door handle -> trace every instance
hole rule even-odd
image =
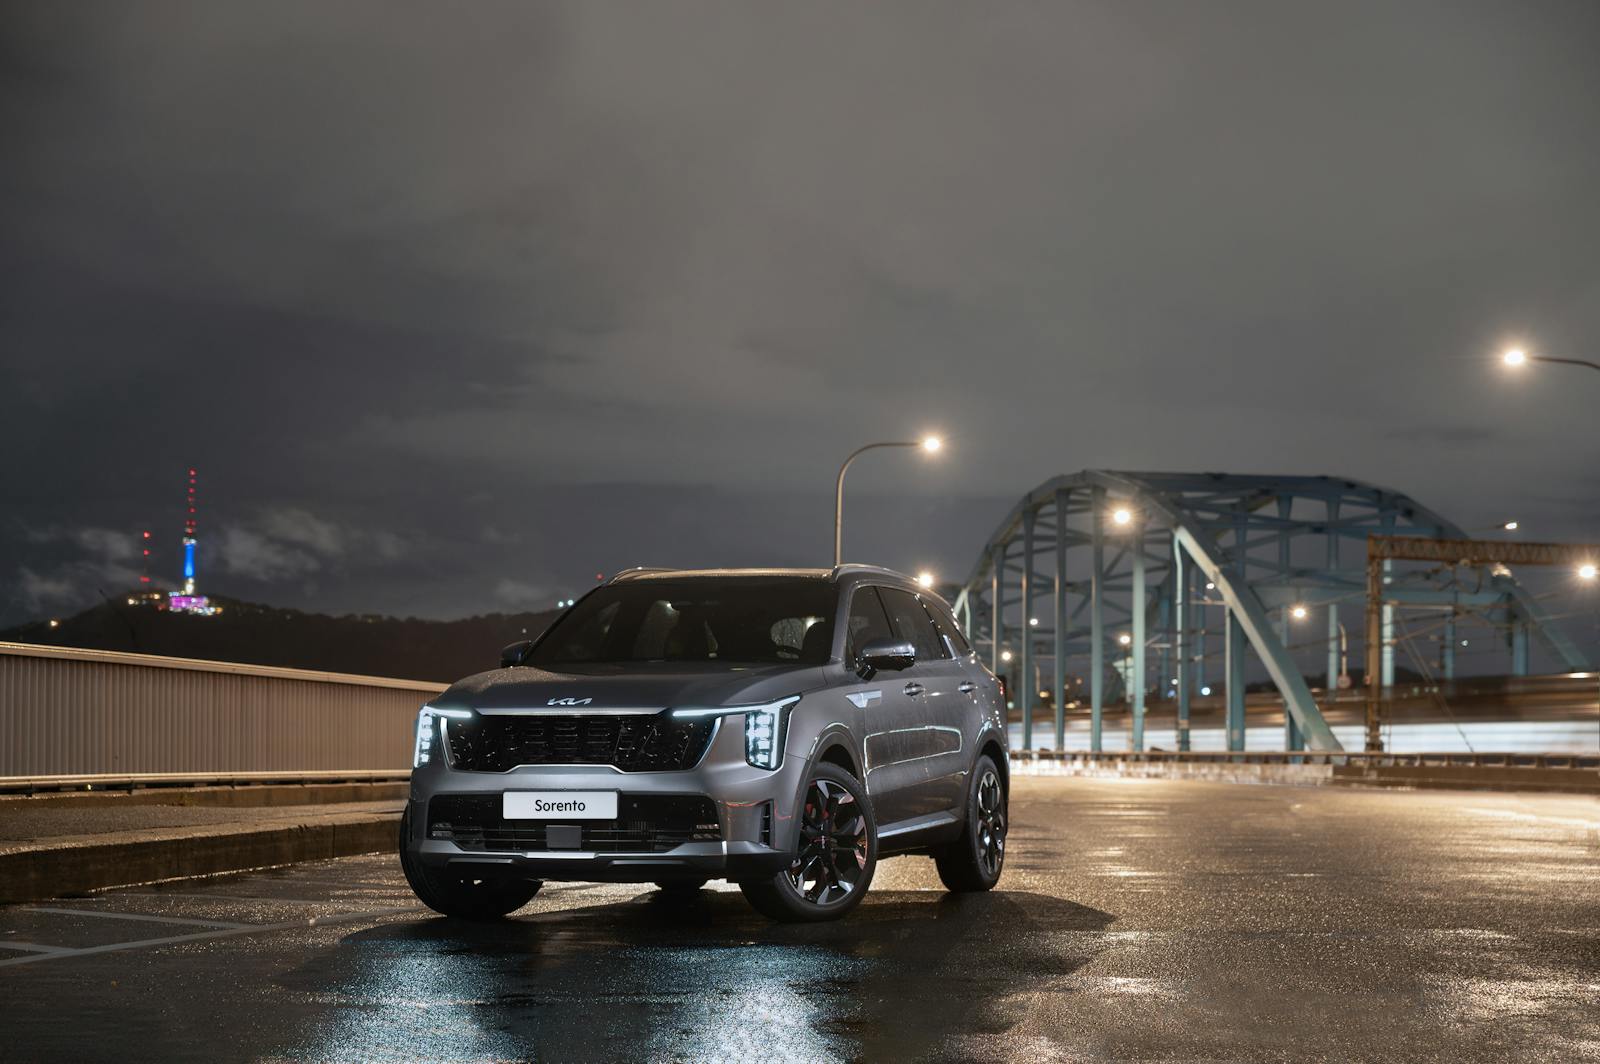
[[[960,684],[958,688],[959,692],[969,694],[977,689],[976,683],[969,681],[965,681]]]
[[[911,681],[906,683],[903,689],[904,694],[911,697],[920,696],[924,691],[924,686],[914,681]]]

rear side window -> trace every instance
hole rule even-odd
[[[949,656],[930,617],[916,596],[904,590],[883,587],[880,591],[897,636],[914,644],[918,661],[927,661],[945,658]]]
[[[859,587],[852,594],[847,637],[846,663],[853,666],[857,660],[861,648],[872,639],[893,637],[888,618],[878,594],[878,589],[871,587]]]
[[[971,652],[970,644],[958,626],[952,614],[941,601],[930,598],[923,598],[922,602],[932,617],[941,635],[945,636],[954,654],[958,656],[963,656]]]

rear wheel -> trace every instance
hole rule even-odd
[[[791,867],[766,880],[740,882],[740,888],[753,906],[767,917],[784,922],[817,922],[840,918],[860,903],[870,884],[875,869],[877,842],[874,816],[861,784],[848,771],[826,762],[814,768],[802,802],[798,851]]]
[[[523,907],[536,895],[543,885],[541,881],[499,878],[493,879],[475,878],[428,868],[413,858],[409,852],[410,812],[409,804],[400,821],[399,850],[402,869],[413,892],[422,903],[442,915],[473,921],[497,920]]]
[[[948,889],[955,892],[976,892],[991,890],[999,880],[1003,868],[1006,834],[1008,826],[1006,794],[993,759],[986,755],[979,758],[972,774],[967,803],[967,818],[961,836],[936,855],[936,865],[941,880]]]

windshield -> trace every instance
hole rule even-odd
[[[543,669],[578,664],[641,662],[709,662],[820,665],[830,657],[836,588],[826,580],[799,577],[703,578],[625,582],[597,589],[560,618],[535,648],[526,663]]]

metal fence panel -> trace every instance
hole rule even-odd
[[[99,651],[0,643],[0,776],[38,776],[76,774],[349,770],[409,769],[414,722],[418,708],[445,685]]]

